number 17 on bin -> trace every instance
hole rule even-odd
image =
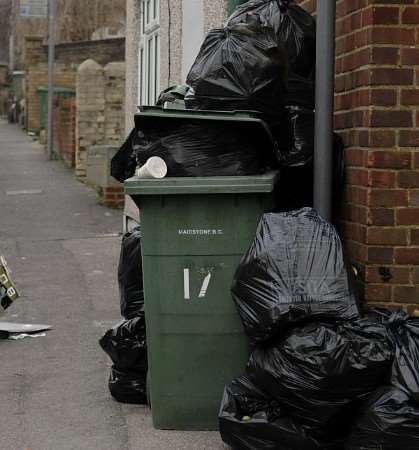
[[[185,300],[189,300],[191,299],[190,278],[190,269],[185,267],[184,272],[184,296]],[[204,279],[199,293],[198,298],[205,298],[206,296],[210,281],[211,281],[212,273],[208,272]]]

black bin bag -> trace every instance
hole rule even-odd
[[[350,436],[345,443],[345,450],[419,450],[419,404],[411,399],[406,393],[396,388],[390,387],[382,387],[372,395],[366,401],[354,425]]]
[[[117,180],[122,183],[127,179],[131,177],[135,174],[136,163],[136,159],[133,147],[133,140],[136,134],[135,128],[133,129],[122,146],[120,148],[111,161],[111,175]]]
[[[287,65],[286,53],[283,47],[277,41],[272,29],[261,25],[258,17],[254,16],[248,23],[229,26],[225,28],[211,30],[206,37],[198,55],[187,77],[187,83],[192,88],[185,97],[186,106],[190,109],[229,111],[238,110],[253,110],[273,116],[281,114],[281,107],[286,89]]]
[[[248,375],[255,384],[283,406],[285,412],[296,421],[312,428],[314,433],[320,436],[343,436],[348,430],[348,422],[353,416],[359,401],[374,391],[387,380],[393,357],[392,346],[387,337],[387,331],[383,325],[364,319],[360,319],[339,324],[318,323],[314,322],[291,331],[284,337],[268,347],[259,347],[252,352],[247,369]]]
[[[147,404],[147,399],[146,378],[141,376],[135,372],[119,370],[114,366],[112,366],[108,382],[109,390],[113,398],[119,402],[131,404]]]
[[[288,81],[288,89],[284,103],[285,105],[284,112],[279,122],[271,125],[272,132],[279,145],[280,155],[281,168],[298,167],[312,165],[314,154],[314,145],[315,117],[314,110],[315,106],[314,85],[312,81],[304,79],[292,73]]]
[[[235,274],[232,287],[232,294],[247,335],[254,344],[269,340],[296,323],[309,319],[349,320],[359,316],[357,304],[350,286],[342,251],[342,244],[334,227],[318,215],[313,209],[304,208],[297,211],[281,213],[270,213],[263,215],[259,223],[254,241],[242,259]]]
[[[144,126],[139,123],[140,129],[136,138],[134,147],[138,164],[142,166],[151,156],[160,156],[166,163],[168,168],[167,177],[190,177],[255,175],[265,172],[267,167],[274,158],[274,150],[264,148],[260,143],[260,136],[255,135],[253,128],[249,129],[245,122],[235,124],[231,123],[206,121],[206,123],[192,122],[186,119],[174,122],[166,121],[164,126],[153,125],[151,122]]]
[[[147,373],[147,348],[146,339],[145,318],[143,313],[141,316],[130,320],[122,321],[114,327],[106,332],[99,342],[101,347],[108,355],[117,369],[124,370],[130,370],[139,373]]]
[[[112,360],[113,364],[110,374],[108,385],[111,394],[118,402],[137,404],[147,404],[147,398],[146,380],[148,368],[145,318],[144,313],[142,315],[133,319],[121,322],[111,329],[106,332],[104,336],[100,339],[99,344]]]
[[[131,319],[140,315],[144,310],[144,298],[142,266],[141,239],[141,232],[140,227],[136,227],[132,231],[125,234],[122,239],[120,256],[118,268],[118,280],[120,296],[120,303],[121,315],[126,319]]]
[[[252,15],[258,15],[263,23],[273,28],[278,42],[286,47],[287,57],[290,63],[290,71],[307,78],[314,76],[316,56],[316,23],[314,18],[307,12],[291,0],[253,0],[237,7],[227,22],[229,26],[253,20]]]
[[[382,309],[375,309],[368,315],[377,319],[387,327],[389,334],[394,346],[395,356],[392,368],[391,384],[395,387],[405,392],[416,401],[419,402],[419,318],[411,317],[405,312],[401,310],[397,311],[393,311]]]
[[[314,157],[314,126],[315,118],[313,110],[308,109],[297,106],[290,106],[285,109],[286,112],[282,123],[279,127],[280,129],[285,128],[285,132],[289,132],[287,136],[282,135],[285,134],[280,131],[278,142],[280,147],[281,163],[282,167],[298,167],[312,165]]]
[[[283,408],[254,385],[248,377],[243,376],[234,380],[230,385],[225,388],[219,415],[219,427],[222,439],[235,450],[341,450],[341,446],[334,442],[325,442],[310,436],[305,427],[300,425],[285,414]]]
[[[289,211],[313,206],[313,191],[314,169],[313,159],[314,153],[314,113],[303,110],[304,116],[299,116],[299,108],[295,111],[297,115],[295,125],[289,128],[289,137],[282,137],[280,141],[281,145],[280,153],[282,163],[281,176],[275,188],[276,211]],[[341,204],[341,198],[343,193],[344,181],[344,162],[343,155],[344,147],[342,138],[335,133],[334,137],[333,160],[333,208],[339,208]],[[286,139],[289,139],[288,147]]]

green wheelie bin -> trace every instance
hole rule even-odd
[[[131,196],[140,208],[142,239],[143,271],[150,382],[149,388],[154,426],[159,429],[197,430],[218,430],[218,412],[224,387],[244,371],[249,355],[248,342],[230,293],[233,276],[241,258],[253,239],[260,216],[273,205],[273,191],[277,174],[273,172],[258,176],[166,178],[161,180],[132,178],[125,181],[125,193]]]

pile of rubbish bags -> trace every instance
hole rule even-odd
[[[412,318],[402,311],[373,310],[362,319],[352,290],[350,276],[344,261],[341,242],[335,229],[312,209],[304,208],[297,211],[265,214],[260,221],[254,241],[240,263],[234,278],[232,294],[252,349],[245,375],[234,380],[225,389],[219,415],[220,432],[224,441],[236,450],[280,449],[289,450],[373,450],[419,449],[419,319]]]
[[[111,368],[108,385],[111,394],[118,402],[136,404],[147,404],[147,375],[148,369],[146,331],[144,307],[144,296],[142,274],[141,241],[141,232],[139,226],[123,236],[122,240],[120,258],[118,269],[118,279],[119,285],[121,314],[124,320],[117,324],[111,329],[106,332],[99,342],[100,345],[110,358],[113,364]]]
[[[221,126],[210,121],[194,122],[189,121],[153,126],[140,120],[112,162],[112,175],[121,182],[134,175],[137,166],[142,166],[151,156],[158,156],[165,160],[168,167],[167,177],[257,175],[272,170],[281,170],[278,208],[290,210],[312,205],[314,133],[316,39],[316,23],[314,18],[292,0],[251,0],[238,6],[224,27],[209,31],[187,76],[186,85],[172,86],[161,93],[157,102],[160,107],[170,104],[172,108],[200,111],[245,111],[254,113],[265,122],[274,140],[272,148],[262,148],[260,136],[238,126],[238,122],[231,121],[228,125]],[[335,194],[339,195],[343,177],[342,141],[335,137]]]

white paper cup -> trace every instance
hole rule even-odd
[[[160,179],[165,177],[167,173],[167,166],[165,162],[162,158],[158,157],[150,157],[143,166],[137,169],[137,176],[140,178],[149,178],[147,179],[153,178]]]

